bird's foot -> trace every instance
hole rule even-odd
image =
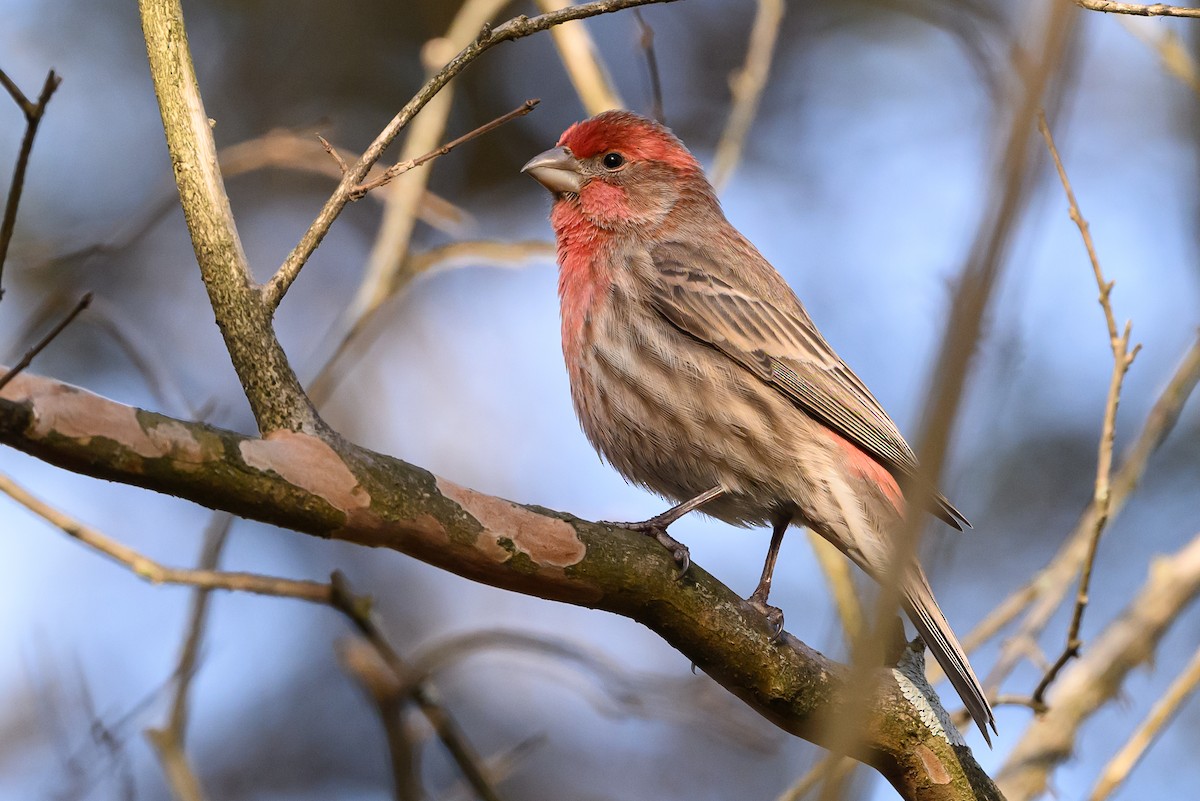
[[[665,548],[670,552],[678,570],[676,580],[682,579],[690,567],[690,553],[688,547],[669,535],[666,526],[673,520],[667,520],[665,515],[660,515],[644,521],[635,523],[600,521],[600,525],[623,529],[640,533],[654,538]]]
[[[749,604],[764,616],[770,635],[770,641],[773,645],[781,639],[784,629],[784,616],[782,610],[766,603],[765,599],[759,596],[757,591],[746,600]]]

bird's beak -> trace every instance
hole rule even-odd
[[[527,173],[550,191],[556,193],[578,193],[583,185],[583,176],[578,162],[567,148],[557,147],[537,155],[523,166],[521,173]]]

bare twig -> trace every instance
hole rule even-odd
[[[0,279],[15,226],[16,217],[28,164],[37,130],[50,98],[62,81],[53,70],[49,70],[37,102],[30,102],[12,80],[0,69],[0,82],[8,91],[22,111],[26,119],[26,130],[21,143],[0,226]],[[0,286],[0,299],[5,292]]]
[[[731,76],[732,106],[727,122],[717,146],[712,173],[712,184],[719,189],[727,183],[738,163],[765,88],[785,8],[783,0],[758,0],[758,7],[748,43],[744,66]]]
[[[458,146],[488,133],[506,123],[529,113],[538,105],[540,99],[533,98],[527,100],[519,107],[439,147],[413,159],[400,162],[387,169],[378,177],[355,187],[350,194],[351,200],[358,200],[369,192],[387,184],[400,175],[448,153]],[[345,164],[322,138],[323,142],[345,171]]]
[[[1113,2],[1109,0],[1072,0],[1076,5],[1086,10],[1141,16],[1165,16],[1195,18],[1200,18],[1200,8],[1184,7],[1159,3],[1153,4],[1139,4],[1120,2]]]
[[[73,538],[124,566],[137,576],[153,584],[175,584],[207,589],[216,589],[292,598],[329,605],[329,585],[308,581],[300,581],[239,572],[226,572],[202,569],[183,569],[164,566],[45,503],[29,493],[5,475],[0,474],[0,491]]]
[[[188,719],[189,693],[192,679],[196,672],[207,619],[211,588],[198,588],[193,592],[187,628],[174,676],[175,690],[168,718],[164,726],[146,730],[145,735],[158,754],[168,785],[179,801],[202,801],[205,797],[198,778],[186,756],[185,744]],[[202,570],[212,571],[216,568],[234,518],[226,512],[216,512],[212,517],[205,535],[197,568]]]
[[[597,0],[589,3],[531,17],[519,16],[494,28],[485,26],[476,39],[453,58],[418,91],[376,138],[360,158],[347,172],[308,230],[263,291],[268,307],[275,308],[350,199],[353,189],[364,180],[366,173],[409,122],[448,82],[482,54],[499,43],[518,39],[571,21],[638,6],[675,0]]]
[[[80,313],[89,306],[92,300],[92,292],[84,294],[69,313],[47,333],[44,337],[25,353],[21,359],[8,371],[0,379],[0,391],[4,388],[8,383],[31,364],[32,360],[69,326]]]
[[[1084,560],[1097,515],[1094,496],[1059,550],[1045,567],[1013,593],[964,638],[964,647],[970,652],[993,637],[1025,610],[1029,610],[1018,632],[1008,640],[995,666],[985,681],[985,686],[993,690],[1000,685],[1019,661],[1026,643],[1035,641],[1061,603],[1074,576],[1079,572]],[[1147,468],[1150,456],[1156,451],[1174,427],[1184,406],[1200,379],[1200,336],[1186,353],[1152,408],[1134,442],[1126,451],[1111,484],[1109,518],[1115,517],[1138,485]],[[936,681],[941,674],[937,665],[930,667],[930,682]]]
[[[643,52],[647,66],[651,93],[651,117],[660,123],[666,124],[663,94],[654,42],[654,29],[645,20],[639,9],[635,9],[633,13],[639,29],[639,36],[638,43]]]
[[[1123,379],[1140,349],[1140,345],[1130,347],[1131,324],[1127,322],[1121,334],[1118,330],[1110,299],[1113,283],[1105,280],[1086,221],[1082,215],[1044,115],[1039,113],[1038,126],[1052,158],[1069,205],[1069,215],[1079,229],[1090,261],[1099,291],[1099,302],[1103,311],[1114,361],[1103,419],[1093,499],[1096,514],[1080,576],[1075,605],[1064,648],[1032,693],[1033,700],[1042,704],[1046,692],[1066,663],[1077,656],[1082,645],[1079,635],[1084,612],[1088,603],[1090,584],[1099,541],[1109,518],[1111,499],[1111,478],[1116,418]]]
[[[316,135],[325,151],[333,158],[343,176],[348,171],[348,167],[345,161],[331,144],[322,135]]]
[[[1105,767],[1090,796],[1088,801],[1102,801],[1110,796],[1125,780],[1157,738],[1200,684],[1200,649],[1198,649],[1184,670],[1172,683],[1165,694],[1156,702],[1148,715],[1122,748]]]
[[[477,795],[484,801],[499,801],[499,797],[483,769],[481,760],[458,725],[446,710],[432,685],[423,679],[404,686],[400,694],[411,698],[421,710]],[[355,595],[343,574],[336,572],[331,576],[331,605],[346,615],[378,653],[401,682],[406,682],[413,673],[410,667],[391,646],[379,628],[372,614],[370,599]]]

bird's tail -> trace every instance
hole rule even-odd
[[[989,727],[996,733],[994,716],[983,689],[971,666],[965,653],[946,620],[937,603],[923,571],[917,566],[904,590],[904,595],[908,614],[923,641],[945,672],[990,747],[991,745]]]

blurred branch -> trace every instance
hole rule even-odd
[[[675,0],[597,0],[593,2],[533,17],[518,16],[495,28],[485,25],[473,42],[465,47],[430,78],[375,139],[357,162],[351,166],[308,230],[263,291],[265,302],[272,308],[276,307],[305,263],[351,198],[352,190],[363,181],[368,171],[405,126],[446,84],[472,62],[496,44],[521,38],[572,21],[637,6]]]
[[[479,493],[401,461],[336,438],[323,439],[300,432],[279,431],[260,439],[123,405],[27,372],[12,382],[0,397],[0,442],[75,472],[146,487],[236,514],[313,535],[396,550],[471,579],[516,592],[613,612],[646,625],[726,688],[784,730],[822,745],[830,745],[828,721],[840,719],[848,707],[846,670],[788,635],[774,644],[763,629],[760,613],[697,565],[679,582],[671,556],[646,537],[537,507],[525,506]],[[877,667],[869,684],[854,687],[870,698],[854,757],[877,768],[906,799],[1000,798],[966,746],[941,725],[940,701],[915,673]],[[200,571],[167,571],[128,553],[123,561],[148,578],[171,579],[188,572],[202,585],[227,586]],[[327,585],[311,584],[313,600],[326,601]],[[66,530],[82,539],[79,525],[70,520]],[[277,583],[262,588],[244,579],[249,587],[279,593]]]
[[[351,332],[382,304],[396,286],[406,284],[410,277],[406,272],[421,194],[426,188],[432,174],[429,169],[409,174],[382,194],[385,199],[384,212],[357,289],[335,325],[338,332]],[[486,29],[501,10],[509,4],[509,0],[464,0],[457,10],[444,36],[428,40],[419,52],[426,78],[431,80],[443,72],[461,50],[477,38],[481,29]],[[455,94],[455,85],[447,82],[408,125],[398,161],[403,162],[413,160],[434,149],[444,137]],[[335,341],[341,337],[334,335],[327,338]]]
[[[491,629],[468,632],[439,640],[424,647],[414,656],[405,686],[411,687],[477,654],[510,651],[541,658],[545,664],[572,668],[577,675],[586,675],[600,691],[607,708],[596,696],[588,699],[604,715],[636,716],[645,719],[666,720],[690,726],[702,726],[730,743],[765,751],[770,745],[761,740],[757,746],[748,746],[747,740],[756,737],[752,727],[739,724],[738,713],[746,707],[723,692],[730,706],[718,710],[705,701],[704,687],[717,687],[707,677],[658,675],[639,675],[613,662],[603,654],[564,638],[511,629]],[[519,673],[526,675],[528,669],[522,668]]]
[[[553,28],[552,34],[557,51],[587,115],[591,116],[606,110],[626,107],[615,88],[593,40],[582,22],[572,22]],[[536,0],[538,7],[545,13],[559,12],[572,8],[573,0]]]
[[[1152,659],[1159,642],[1184,608],[1200,594],[1200,534],[1178,552],[1153,560],[1146,581],[1119,618],[1108,625],[1100,635],[1093,639],[1087,652],[1066,669],[1056,684],[1048,711],[1031,722],[1007,759],[997,779],[1008,801],[1029,801],[1045,792],[1050,773],[1073,753],[1076,736],[1082,724],[1106,703],[1118,696],[1125,678],[1137,666]]]
[[[755,117],[768,77],[785,9],[783,0],[759,0],[742,68],[729,77],[733,105],[717,146],[712,173],[712,184],[719,190],[725,186],[738,164],[751,126]]]
[[[651,117],[662,124],[666,125],[664,101],[657,58],[654,43],[654,29],[645,20],[639,9],[635,9],[633,13],[639,29],[638,43],[643,53],[647,65],[651,94]]]
[[[423,801],[425,795],[420,779],[414,743],[404,719],[404,700],[399,679],[377,650],[362,637],[339,640],[337,648],[338,659],[344,671],[358,683],[374,703],[387,740],[396,801]]]
[[[854,760],[837,754],[827,754],[815,765],[788,788],[783,794],[778,797],[777,801],[803,801],[824,781],[843,786],[858,765]]]
[[[405,274],[408,278],[408,282],[391,287],[386,300],[392,300],[413,280],[422,275],[460,265],[477,264],[518,267],[538,258],[553,260],[556,246],[552,242],[536,241],[505,242],[493,240],[464,240],[433,248],[409,256]],[[320,407],[331,397],[346,367],[344,361],[352,345],[363,342],[363,337],[386,306],[381,303],[357,321],[342,337],[308,384],[308,396]]]
[[[1090,584],[1099,541],[1109,519],[1111,496],[1111,478],[1116,419],[1123,379],[1140,349],[1140,345],[1130,347],[1131,323],[1127,322],[1119,335],[1110,297],[1114,282],[1106,281],[1098,259],[1086,220],[1082,216],[1057,148],[1043,114],[1039,114],[1038,127],[1045,141],[1067,198],[1070,218],[1078,227],[1088,255],[1099,291],[1099,302],[1103,311],[1114,361],[1102,424],[1093,500],[1096,511],[1079,580],[1076,601],[1064,649],[1031,694],[1035,703],[1042,703],[1046,692],[1066,663],[1078,656],[1082,643],[1079,636],[1083,615],[1088,603]]]
[[[396,678],[400,697],[410,698],[422,712],[478,797],[484,801],[499,801],[499,797],[483,770],[480,757],[470,745],[460,727],[442,703],[434,687],[424,677],[411,682],[413,671],[391,646],[379,627],[373,615],[369,599],[355,595],[345,576],[335,571],[331,577],[331,605],[347,617],[371,645]]]
[[[1029,27],[1034,41],[1012,61],[1014,89],[1001,111],[1008,124],[1002,133],[989,180],[990,186],[983,194],[987,206],[947,307],[947,318],[925,396],[916,452],[920,458],[921,474],[901,484],[908,513],[886,542],[886,564],[896,566],[882,582],[864,629],[867,634],[852,646],[853,686],[885,659],[885,650],[901,603],[901,581],[917,558],[919,543],[933,487],[938,484],[960,410],[973,355],[982,340],[993,291],[1007,263],[1007,256],[1031,190],[1035,162],[1033,141],[1037,111],[1044,105],[1055,105],[1074,52],[1073,44],[1078,14],[1065,1],[1041,5],[1041,17]],[[849,714],[835,722],[841,750],[859,737],[866,704],[864,694],[850,692],[858,702]],[[822,788],[822,801],[843,796],[842,783],[831,778]],[[986,738],[989,721],[977,721]]]
[[[68,327],[80,313],[89,306],[92,300],[92,292],[84,294],[69,313],[59,322],[20,359],[17,364],[0,377],[0,390],[31,364],[33,359]]]
[[[1200,8],[1183,7],[1159,3],[1155,4],[1139,4],[1119,2],[1113,2],[1109,0],[1072,0],[1076,5],[1086,10],[1141,16],[1164,16],[1200,18]]]
[[[1028,644],[1034,643],[1062,602],[1076,574],[1081,570],[1099,514],[1093,497],[1064,543],[1049,563],[986,618],[967,638],[967,649],[973,648],[984,642],[1028,608],[1027,613],[1019,629],[1006,643],[984,686],[992,690],[997,689],[1016,665]],[[1200,380],[1200,335],[1186,353],[1147,417],[1136,440],[1127,451],[1112,481],[1109,496],[1109,518],[1115,517],[1138,486],[1152,456],[1174,427],[1185,404]]]
[[[1090,796],[1088,801],[1104,801],[1122,784],[1162,731],[1172,720],[1200,683],[1200,649],[1198,649],[1184,670],[1172,683],[1163,697],[1156,702],[1149,714],[1122,748],[1105,767]]]
[[[1122,25],[1134,36],[1156,52],[1166,71],[1191,89],[1193,93],[1200,95],[1200,71],[1186,45],[1176,31],[1148,19],[1141,19],[1125,16],[1120,18]]]
[[[5,205],[3,217],[0,221],[0,279],[13,233],[27,168],[37,130],[50,98],[62,81],[52,69],[48,73],[37,101],[30,101],[10,78],[0,69],[0,81],[21,110],[26,120],[26,128],[20,147]],[[5,292],[0,286],[0,300]]]
[[[167,722],[163,727],[146,729],[145,735],[158,755],[167,783],[178,801],[202,801],[205,797],[199,781],[187,758],[185,749],[189,696],[191,681],[196,672],[207,619],[211,588],[197,588],[192,595],[189,621],[174,676],[175,692]],[[215,513],[206,532],[198,565],[199,570],[212,571],[216,568],[234,518],[226,513]]]
[[[828,584],[847,643],[852,645],[864,632],[864,614],[853,579],[849,562],[838,549],[823,537],[806,528],[807,538]]]
[[[478,137],[486,134],[512,120],[525,115],[532,111],[540,101],[539,99],[528,99],[519,107],[439,147],[413,159],[400,162],[384,170],[382,174],[357,186],[351,193],[351,200],[358,200],[369,192],[388,184],[399,175],[449,153],[456,147]],[[347,169],[344,161],[322,140],[343,171]]]

